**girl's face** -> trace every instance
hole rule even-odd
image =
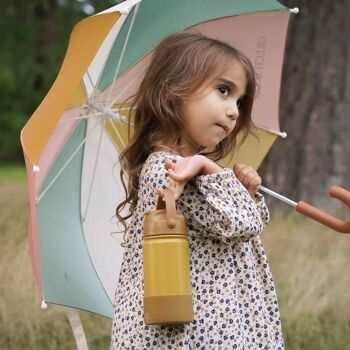
[[[241,64],[235,59],[229,68],[221,75],[216,78],[209,86],[202,90],[202,88],[185,102],[183,111],[183,115],[186,131],[183,135],[182,140],[182,145],[187,156],[196,153],[195,148],[199,146],[210,148],[214,147],[232,132],[235,126],[239,113],[241,103],[246,90],[247,80],[246,75]]]

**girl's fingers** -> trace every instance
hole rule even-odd
[[[248,173],[252,173],[252,172],[256,173],[256,171],[250,166],[245,165],[241,164],[235,164],[233,170],[237,178],[244,178]]]
[[[242,173],[238,178],[242,183],[245,187],[247,187],[251,185],[253,183],[258,181],[256,173],[251,171],[247,171],[247,172]]]
[[[168,172],[169,175],[168,188],[172,190],[174,194],[176,200],[180,197],[183,191],[185,185],[187,181],[186,180],[186,176],[185,171],[182,170],[179,174],[175,170],[175,164],[171,160],[167,160],[165,164],[165,168]],[[164,190],[161,188],[157,188],[156,191],[159,197],[160,196],[164,201]]]
[[[167,160],[165,164],[165,168],[166,170],[173,169],[174,169],[174,164],[171,160]]]
[[[176,200],[180,197],[183,191],[184,186],[180,185],[182,184],[175,183],[171,181],[169,181],[169,188],[173,191],[175,199]]]
[[[197,175],[201,171],[202,163],[203,163],[202,159],[195,156],[189,157],[180,159],[177,163],[174,163],[170,160],[166,161],[165,168],[168,172],[169,176],[169,184],[172,183],[174,184],[174,192],[176,199],[179,198],[182,193],[187,182]]]
[[[169,182],[169,189],[170,187],[173,191],[175,196],[175,200],[177,200],[181,195],[184,189],[186,183],[182,182],[177,182],[170,179]]]
[[[176,193],[178,184],[177,186],[177,183],[170,179],[168,184],[168,188],[170,188],[174,193],[175,195]]]
[[[248,167],[242,164],[235,164],[233,168],[233,170],[236,176],[238,177],[240,176],[242,171],[244,171],[245,167],[246,168]]]
[[[169,184],[168,188],[172,190],[174,194],[175,200],[177,200],[180,196],[182,192],[183,191],[179,192],[179,190],[178,186],[174,187]],[[163,201],[165,201],[164,192],[165,191],[161,188],[157,188],[156,191],[158,196],[162,198]]]
[[[165,169],[168,171],[170,178],[174,180],[175,181],[181,181],[183,180],[183,176],[182,173],[179,173],[175,172],[175,165],[172,161],[168,160],[170,161],[166,161],[165,165]]]
[[[256,188],[254,189],[247,189],[251,197],[254,198],[255,197],[257,193],[257,189]]]
[[[164,200],[162,201],[166,200],[164,198],[164,190],[161,188],[157,188],[156,191],[159,197],[160,197]]]
[[[174,180],[175,181],[179,181],[180,175],[174,171],[175,170],[169,168],[168,171],[170,178]]]
[[[168,188],[172,190],[174,194],[175,200],[177,200],[181,195],[183,191],[184,187],[184,185],[183,184],[179,184],[171,180],[170,179],[168,186]],[[157,188],[156,191],[158,196],[159,196],[164,200],[165,200],[164,195],[164,189],[162,188]]]
[[[244,180],[244,184],[245,184],[247,188],[254,188],[259,185],[261,184],[261,179],[258,175],[254,174],[249,175],[249,173]]]
[[[256,186],[261,185],[262,181],[260,177],[261,176],[257,176],[253,178],[251,182],[250,186],[254,187],[258,187]]]
[[[252,168],[252,167],[241,164],[235,164],[233,170],[238,180],[247,188],[254,188],[259,185],[261,184],[261,179],[257,172]]]
[[[172,169],[169,169],[168,172],[171,179],[178,182],[181,182],[186,180],[186,175],[183,173],[185,172],[177,173]]]

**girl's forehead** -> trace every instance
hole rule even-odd
[[[229,64],[214,75],[213,74],[212,81],[216,81],[221,80],[226,82],[237,86],[244,90],[247,84],[247,75],[245,70],[242,64],[237,60],[230,62],[233,64]]]
[[[227,58],[227,57],[221,60],[218,60],[212,70],[212,74],[211,78],[216,78],[225,75],[231,75],[233,71],[242,72],[246,75],[245,70],[243,64],[236,58]]]

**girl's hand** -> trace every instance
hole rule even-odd
[[[205,160],[203,156],[197,155],[193,156],[182,158],[175,163],[169,160],[165,163],[165,167],[169,174],[169,188],[173,191],[175,196],[175,200],[179,198],[182,193],[185,186],[190,180],[199,174],[201,174],[203,169]],[[157,189],[158,194],[163,197],[163,189]]]
[[[200,174],[209,174],[217,172],[222,171],[222,168],[204,156],[200,155],[195,155],[188,157],[182,158],[175,163],[170,160],[166,162],[165,167],[168,171],[169,175],[169,188],[173,191],[175,196],[175,200],[179,198],[183,191],[186,184],[193,178]],[[158,195],[163,196],[163,189],[157,189]]]
[[[258,191],[257,186],[261,184],[261,179],[257,172],[250,166],[242,164],[235,164],[233,168],[233,170],[237,178],[247,189],[250,195],[254,198],[257,192]]]

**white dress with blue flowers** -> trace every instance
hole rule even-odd
[[[222,349],[253,350],[257,349],[284,350],[278,304],[272,277],[260,236],[264,226],[269,221],[269,212],[260,193],[254,201],[230,169],[226,169],[220,173],[198,176],[191,182],[187,184],[182,195],[177,201],[177,210],[184,213],[189,230],[190,259],[191,279],[195,318],[191,324],[172,326],[145,325],[143,318],[143,278],[142,251],[143,219],[145,212],[155,208],[157,201],[156,188],[168,186],[168,175],[164,167],[166,160],[171,159],[174,163],[180,157],[166,152],[155,152],[150,155],[144,165],[140,177],[138,203],[127,234],[125,251],[115,299],[115,312],[113,320],[111,346],[112,350],[175,349],[185,349],[218,350]]]

